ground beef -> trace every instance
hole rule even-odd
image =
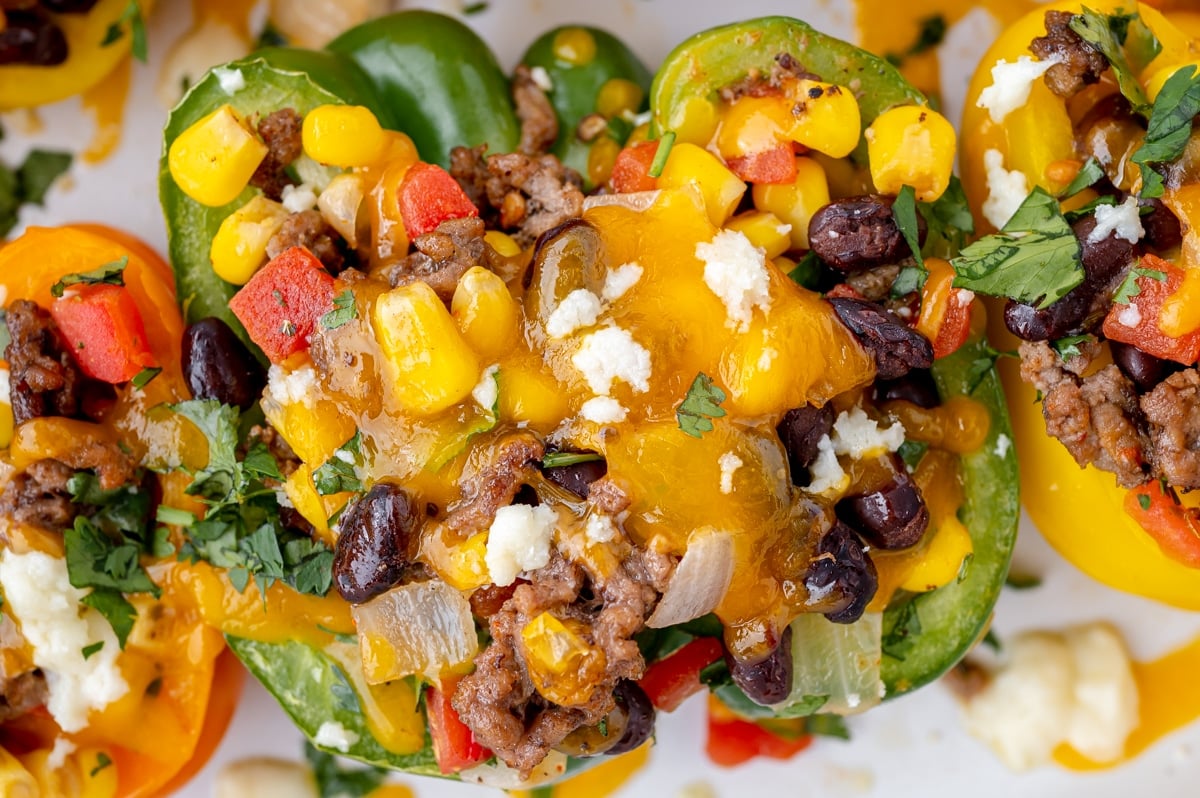
[[[43,459],[30,464],[25,471],[19,472],[8,482],[0,496],[0,516],[20,523],[55,531],[63,530],[71,525],[78,511],[66,487],[75,470],[55,459]]]
[[[483,220],[478,218],[461,218],[444,221],[434,231],[417,237],[413,243],[416,250],[397,263],[386,268],[381,276],[394,287],[420,281],[426,282],[446,303],[450,301],[462,275],[472,267],[484,263],[487,249],[484,239],[485,228]]]
[[[845,282],[865,299],[875,302],[883,301],[890,296],[891,289],[901,269],[900,264],[886,264],[847,275]]]
[[[302,117],[292,108],[285,108],[270,113],[258,123],[257,130],[268,149],[268,153],[259,165],[251,179],[250,184],[261,189],[267,198],[278,201],[282,197],[283,188],[294,183],[285,171],[302,153]]]
[[[582,178],[551,155],[533,156],[517,153],[484,156],[485,146],[474,148],[455,148],[451,154],[451,173],[488,220],[494,221],[496,226],[511,233],[521,246],[529,246],[541,234],[582,213]]]
[[[4,353],[10,368],[10,391],[15,423],[20,424],[32,418],[47,416],[77,416],[81,408],[82,389],[85,379],[62,344],[50,314],[32,301],[16,300],[8,308],[5,318],[11,339]]]
[[[499,507],[510,505],[523,485],[540,474],[536,463],[544,454],[544,445],[531,433],[516,433],[498,443],[490,460],[462,478],[462,498],[448,506],[446,524],[452,529],[466,536],[489,528]]]
[[[343,241],[317,210],[311,209],[290,214],[276,233],[269,241],[267,247],[267,255],[271,258],[294,246],[302,246],[310,250],[331,274],[338,275],[345,267],[346,258],[343,248]]]
[[[1151,444],[1149,451],[1153,476],[1164,478],[1173,486],[1184,489],[1200,489],[1200,374],[1195,367],[1171,374],[1142,398],[1140,405],[1145,417]]]
[[[518,151],[531,156],[548,152],[558,136],[558,123],[557,116],[545,93],[532,78],[531,69],[522,63],[514,71],[512,86],[512,92],[516,113],[521,125],[521,137]]]
[[[614,478],[606,475],[590,483],[587,499],[590,504],[606,515],[617,516],[626,510],[630,505],[632,500],[622,485]]]
[[[1083,376],[1098,350],[1095,345],[1083,348],[1081,353],[1065,363],[1053,348],[1045,342],[1023,342],[1020,347],[1021,377],[1043,394],[1042,407],[1048,434],[1060,440],[1080,466],[1092,465],[1115,474],[1120,484],[1131,488],[1146,481],[1146,451],[1149,440],[1141,428],[1142,419],[1135,385],[1114,365],[1108,365],[1093,373]]]
[[[1030,50],[1042,61],[1054,60],[1058,62],[1045,73],[1046,84],[1056,95],[1066,98],[1072,97],[1088,85],[1096,83],[1109,65],[1105,57],[1069,27],[1073,13],[1061,11],[1047,11],[1045,15],[1046,36],[1035,38],[1030,45]]]
[[[41,670],[37,668],[0,680],[0,725],[23,715],[36,708],[44,705],[48,699],[48,688],[45,676]]]

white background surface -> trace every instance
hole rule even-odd
[[[672,797],[686,785],[704,783],[718,796],[876,796],[884,798],[915,796],[987,798],[1005,796],[1106,798],[1140,793],[1169,798],[1200,795],[1200,722],[1166,738],[1136,760],[1113,770],[1080,775],[1051,767],[1020,775],[1008,772],[984,746],[965,735],[956,702],[946,687],[935,685],[849,721],[853,741],[822,740],[788,763],[758,760],[735,769],[716,769],[703,755],[704,702],[695,698],[673,715],[660,717],[657,742],[648,765],[618,795]],[[765,13],[785,13],[804,18],[835,35],[854,39],[851,3],[748,0],[721,3],[672,0],[492,0],[489,10],[466,19],[491,43],[503,65],[509,68],[537,32],[568,21],[604,25],[625,39],[652,68],[683,36],[710,26]],[[95,167],[77,161],[69,178],[52,190],[47,209],[27,209],[23,222],[48,224],[83,220],[104,221],[138,233],[162,251],[166,245],[156,194],[159,136],[165,113],[154,98],[156,65],[170,41],[186,29],[189,5],[178,0],[162,0],[150,27],[151,66],[137,65],[123,142],[115,157]],[[1001,641],[1024,628],[1051,628],[1098,619],[1110,620],[1122,631],[1139,660],[1158,656],[1200,634],[1200,616],[1171,610],[1093,584],[1054,554],[1026,521],[1016,555],[1020,572],[1043,575],[1043,586],[1024,591],[1005,590],[993,626]],[[302,739],[269,697],[251,684],[216,757],[181,794],[187,798],[211,796],[214,776],[224,762],[251,756],[299,757]],[[23,134],[20,115],[5,115],[0,157],[15,164],[32,145],[81,151],[90,141],[91,124],[73,100],[39,112],[44,128],[33,138]],[[946,115],[957,120],[970,70],[994,32],[986,14],[976,11],[951,31],[942,57]],[[488,795],[488,789],[406,777],[419,798]],[[404,4],[453,10],[460,5],[448,1]]]

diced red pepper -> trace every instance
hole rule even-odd
[[[1160,482],[1155,481],[1133,488],[1126,494],[1124,505],[1125,512],[1137,522],[1158,545],[1166,556],[1190,568],[1200,568],[1200,511],[1181,505],[1173,492],[1165,492]]]
[[[435,758],[441,773],[448,774],[456,773],[485,761],[492,756],[492,752],[477,742],[471,729],[462,722],[452,705],[450,698],[458,684],[459,678],[443,679],[441,689],[430,685],[425,692],[425,700],[428,722]]]
[[[969,337],[974,296],[972,292],[958,288],[952,288],[942,320],[937,333],[932,341],[934,358],[938,359],[951,354],[959,349]]]
[[[613,191],[619,193],[630,193],[655,190],[657,186],[657,179],[648,175],[657,152],[658,140],[637,142],[622,149],[615,160],[610,180]]]
[[[407,171],[398,190],[398,201],[401,217],[408,236],[412,239],[435,230],[441,223],[452,219],[478,217],[479,211],[452,176],[439,166],[419,161]]]
[[[954,287],[955,272],[951,264],[943,259],[930,257],[924,260],[929,273],[920,294],[919,311],[915,326],[916,330],[927,337],[931,342],[935,359],[950,355],[965,343],[970,333],[974,294],[968,290]]]
[[[737,717],[724,707],[714,698],[710,702],[705,750],[711,761],[718,765],[729,767],[736,766],[759,756],[783,760],[789,759],[809,746],[813,736],[802,732],[795,735],[783,736],[765,728],[754,722]]]
[[[51,305],[50,312],[74,359],[84,374],[95,379],[114,384],[128,382],[144,369],[158,367],[158,363],[149,348],[142,318],[136,303],[125,287],[107,284],[77,286]]]
[[[1102,330],[1105,338],[1132,345],[1153,356],[1189,365],[1195,363],[1200,356],[1200,329],[1178,338],[1168,336],[1159,329],[1158,323],[1163,305],[1167,298],[1178,290],[1184,278],[1184,270],[1149,253],[1141,258],[1140,269],[1165,272],[1166,280],[1144,275],[1137,278],[1139,293],[1132,297],[1129,304],[1114,303],[1103,323]]]
[[[686,698],[705,689],[699,678],[702,670],[723,656],[724,648],[721,640],[711,637],[701,637],[692,640],[665,658],[649,665],[639,684],[650,700],[657,709],[670,712],[677,708]]]
[[[334,279],[307,248],[296,246],[282,252],[256,273],[230,300],[229,307],[245,327],[250,337],[263,351],[272,363],[281,363],[291,355],[308,349],[311,337],[321,316],[331,310],[335,291]]]
[[[795,181],[797,174],[795,155],[791,143],[781,143],[776,147],[740,157],[727,158],[727,166],[739,178],[744,181],[761,184],[790,184]]]
[[[861,293],[847,283],[839,283],[824,294],[827,299],[840,298],[846,298],[862,300],[866,298]]]

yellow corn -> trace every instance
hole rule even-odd
[[[718,127],[719,119],[718,106],[704,97],[693,96],[678,104],[668,122],[667,129],[676,132],[676,145],[682,142],[704,146],[711,140]]]
[[[551,701],[564,706],[573,706],[585,703],[590,697],[606,664],[606,658],[602,650],[586,641],[580,634],[582,624],[572,620],[562,621],[548,612],[543,612],[532,620],[521,630],[521,641],[531,679],[538,692]]]
[[[257,138],[229,104],[225,104],[189,127],[172,142],[168,154],[168,167],[171,175],[181,190],[194,200],[204,205],[214,207],[224,205],[234,200],[246,187],[255,170],[267,154],[267,147]]]
[[[500,255],[507,258],[515,257],[521,254],[521,247],[511,236],[498,230],[488,230],[484,235],[484,240]]]
[[[312,474],[312,467],[307,463],[301,463],[287,478],[284,484],[284,490],[293,507],[313,526],[318,538],[331,546],[336,545],[336,539],[329,526],[328,519],[351,498],[349,493],[340,493],[327,496],[322,496],[317,493]]]
[[[866,134],[871,175],[877,191],[895,196],[905,184],[913,187],[917,200],[930,202],[939,198],[949,184],[955,156],[956,140],[953,126],[940,114],[924,106],[902,106],[885,111],[872,123]]]
[[[519,308],[503,280],[494,272],[476,265],[463,274],[455,290],[451,304],[451,311],[459,331],[468,344],[485,360],[497,360],[515,345],[518,330]]]
[[[747,185],[738,178],[715,156],[697,145],[677,141],[670,152],[658,182],[659,188],[687,188],[697,192],[702,201],[711,222],[718,227],[723,225],[741,200]]]
[[[35,779],[18,759],[2,747],[0,747],[0,794],[9,798],[39,798],[41,793]]]
[[[210,250],[210,258],[214,272],[224,281],[237,285],[244,285],[267,260],[266,252],[268,243],[290,214],[283,206],[262,196],[256,196],[224,220],[213,238]]]
[[[615,140],[605,134],[596,139],[592,144],[588,152],[587,175],[592,184],[599,185],[607,182],[611,176],[616,159],[621,149],[621,145]]]
[[[752,244],[763,249],[768,258],[775,259],[792,247],[789,225],[770,212],[754,210],[745,212],[734,217],[726,223],[725,228],[743,233]]]
[[[814,159],[799,156],[796,160],[797,176],[793,184],[755,184],[751,190],[756,210],[774,214],[782,223],[791,225],[790,235],[792,248],[809,249],[808,232],[810,220],[817,210],[830,202],[830,193],[823,168]]]
[[[535,363],[506,365],[500,372],[499,411],[502,420],[517,423],[526,423],[537,429],[552,429],[568,412],[567,399],[561,387],[555,379],[544,371],[539,360]]]
[[[0,448],[7,448],[10,444],[13,437],[15,421],[10,398],[9,384],[10,374],[7,368],[0,367],[0,379],[4,388],[0,396]]]
[[[638,84],[622,78],[611,78],[602,85],[596,97],[596,111],[606,118],[618,117],[628,113],[636,113],[644,98],[644,92]]]
[[[420,159],[415,145],[407,134],[397,131],[384,130],[385,144],[380,160],[389,163],[396,161],[412,164]]]
[[[725,159],[741,157],[775,148],[787,139],[788,131],[794,122],[786,100],[780,96],[769,96],[761,97],[747,96],[739,99],[725,111],[717,137],[717,149]]]
[[[596,57],[596,42],[591,33],[585,29],[577,27],[565,27],[556,34],[552,43],[552,51],[557,59],[575,66],[580,66],[588,64]]]
[[[322,105],[312,110],[304,117],[302,129],[302,142],[304,153],[317,162],[346,168],[369,165],[376,162],[383,155],[388,143],[383,130],[374,114],[366,107],[345,105]]]
[[[309,404],[298,402],[280,405],[272,401],[264,401],[262,406],[268,421],[278,430],[302,461],[316,468],[324,464],[356,432],[353,416],[338,412],[334,402],[318,399]]]
[[[445,581],[458,590],[472,590],[489,583],[491,579],[485,560],[487,540],[487,531],[476,534],[455,546],[448,549],[446,560],[443,564],[444,568],[437,572]]]
[[[479,381],[480,364],[476,355],[460,334],[444,304],[425,282],[417,282],[393,289],[378,298],[372,312],[376,337],[387,360],[392,364],[394,379],[393,387],[400,402],[407,410],[422,414],[436,413],[464,399]]]
[[[788,132],[793,140],[811,149],[836,158],[841,158],[850,154],[858,144],[860,138],[861,120],[858,104],[852,92],[838,85],[809,80],[800,80],[788,86],[788,96],[792,103],[792,124]]]

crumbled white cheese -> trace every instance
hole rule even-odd
[[[567,295],[550,314],[545,326],[547,335],[552,339],[561,339],[580,329],[594,325],[602,310],[600,299],[588,289],[576,289]]]
[[[1088,236],[1088,243],[1097,243],[1111,234],[1130,243],[1136,244],[1145,232],[1140,220],[1138,201],[1136,196],[1130,195],[1120,205],[1098,205],[1095,210],[1095,226]]]
[[[56,770],[62,767],[65,763],[68,756],[76,751],[76,744],[64,736],[60,736],[55,739],[54,744],[46,760],[46,767],[50,770]]]
[[[1129,656],[1120,637],[1107,624],[1095,623],[1070,629],[1063,633],[1029,632],[1016,637],[1004,647],[1009,659],[984,689],[967,703],[966,720],[968,731],[988,744],[1008,766],[1016,770],[1029,769],[1049,762],[1056,747],[1065,742],[1090,759],[1099,762],[1111,762],[1121,757],[1126,739],[1138,722],[1138,697]]]
[[[359,739],[358,734],[345,728],[339,721],[323,721],[313,738],[313,742],[319,746],[335,749],[345,754]]]
[[[645,270],[636,262],[629,262],[609,271],[606,277],[604,286],[602,290],[602,299],[606,302],[614,302],[622,296],[640,280]]]
[[[215,67],[212,71],[217,80],[220,87],[223,92],[228,95],[232,95],[245,88],[246,82],[243,74],[240,69],[236,69],[223,67]]]
[[[317,383],[317,377],[314,367],[306,365],[291,371],[286,371],[278,365],[273,365],[269,368],[266,393],[268,398],[281,406],[294,404],[313,405]]]
[[[597,424],[607,424],[623,422],[628,417],[627,409],[619,402],[611,397],[597,396],[586,401],[580,406],[579,414],[583,419]]]
[[[1000,434],[997,438],[994,450],[995,455],[1000,458],[1005,458],[1012,445],[1011,439],[1006,434]]]
[[[1056,60],[1038,61],[1028,56],[1020,56],[1014,64],[1001,59],[991,68],[992,84],[980,93],[976,103],[977,107],[987,109],[992,122],[998,124],[1002,123],[1009,113],[1025,105],[1029,98],[1033,83],[1055,64]]]
[[[544,92],[550,92],[554,90],[553,82],[549,74],[545,68],[541,66],[535,66],[530,69],[530,77],[535,85]]]
[[[313,186],[306,183],[302,183],[298,185],[287,185],[282,189],[281,203],[290,213],[297,213],[312,209],[316,206],[318,198]]]
[[[984,152],[984,162],[988,194],[981,208],[985,217],[994,228],[1001,229],[1007,223],[1029,194],[1029,188],[1024,174],[1018,170],[1010,171],[1004,168],[1004,156],[998,149],[990,149]]]
[[[300,762],[263,757],[252,757],[229,762],[221,767],[214,778],[212,798],[319,798],[319,792],[312,770]]]
[[[818,454],[810,469],[811,481],[806,491],[816,494],[824,494],[843,490],[849,483],[849,477],[842,468],[839,462],[829,435],[823,435],[818,444]]]
[[[622,380],[638,392],[649,391],[649,378],[651,374],[651,360],[649,351],[635,341],[629,331],[616,326],[609,326],[586,335],[572,359],[573,365],[584,377],[593,393],[604,396],[609,395],[614,380]]]
[[[0,403],[8,405],[12,405],[11,394],[10,371],[6,368],[0,366]]]
[[[720,230],[710,242],[698,242],[695,248],[695,256],[704,262],[704,279],[707,286],[725,305],[727,317],[726,326],[741,332],[747,332],[755,307],[767,314],[771,305],[769,276],[764,250],[753,245],[745,235],[738,231]]]
[[[720,492],[726,495],[731,494],[733,489],[733,477],[735,472],[744,465],[743,459],[731,451],[722,454],[718,459],[718,465],[720,469]]]
[[[585,528],[585,533],[588,540],[594,543],[608,543],[617,537],[618,530],[612,518],[606,515],[596,513],[588,516]]]
[[[968,306],[975,300],[975,292],[965,289],[960,288],[952,292],[952,296],[957,304],[962,307]]]
[[[1142,320],[1141,313],[1137,305],[1131,303],[1124,306],[1122,310],[1117,313],[1116,320],[1125,327],[1134,328],[1138,326]]]
[[[91,591],[71,586],[65,560],[38,552],[18,554],[6,549],[0,556],[0,579],[7,604],[20,623],[21,631],[33,650],[33,662],[46,673],[48,692],[47,709],[65,733],[75,732],[85,728],[90,711],[101,709],[127,693],[129,688],[116,662],[120,651],[117,639],[107,620],[97,611],[79,603]],[[104,645],[85,659],[82,650],[97,643]]]
[[[473,399],[480,407],[489,412],[495,412],[499,394],[499,388],[497,376],[499,369],[498,363],[485,368],[478,384],[472,390],[471,395]]]
[[[556,529],[557,516],[552,508],[545,506],[513,505],[499,508],[489,529],[485,555],[485,560],[493,583],[498,586],[510,585],[522,571],[533,570],[543,567],[549,562],[551,540]]]
[[[880,429],[878,422],[870,417],[858,406],[839,414],[833,425],[832,446],[835,453],[847,455],[855,459],[861,459],[877,456],[886,451],[896,451],[905,441],[905,432],[903,426],[898,422],[885,429]]]

